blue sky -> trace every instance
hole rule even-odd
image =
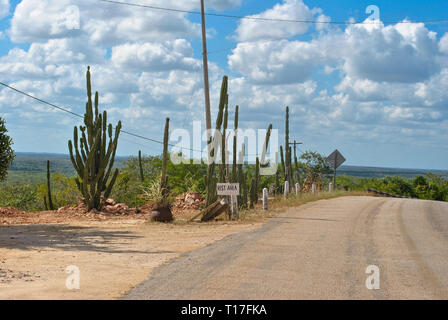
[[[229,76],[231,114],[236,103],[240,106],[240,123],[243,128],[263,129],[271,123],[282,133],[284,129],[284,110],[287,104],[291,110],[291,138],[304,142],[300,150],[314,150],[328,155],[337,147],[347,159],[347,164],[358,165],[434,169],[447,169],[448,147],[448,23],[416,23],[421,20],[448,19],[448,1],[328,1],[284,0],[273,1],[237,0],[206,0],[207,11],[242,16],[256,15],[273,19],[362,22],[368,18],[366,7],[373,4],[378,6],[381,22],[407,22],[352,25],[286,23],[246,20],[207,16],[208,42],[213,119],[216,111],[221,77],[225,74]],[[156,139],[162,140],[164,117],[170,116],[172,128],[191,129],[193,120],[203,120],[204,100],[203,95],[200,20],[198,15],[167,12],[109,4],[93,0],[70,0],[14,1],[0,0],[0,80],[31,94],[82,114],[85,102],[85,72],[88,64],[92,67],[93,88],[100,92],[100,106],[107,109],[112,123],[122,119],[125,130]],[[0,115],[5,118],[17,151],[67,153],[67,142],[79,120],[0,87]],[[119,147],[119,155],[136,154],[140,148],[146,154],[160,153],[161,145],[123,135]],[[199,1],[122,0],[128,2],[199,11]],[[79,28],[71,28],[69,23],[74,7],[79,11]]]

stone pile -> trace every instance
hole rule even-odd
[[[173,205],[173,208],[183,210],[187,210],[191,209],[198,210],[202,207],[201,206],[205,205],[205,199],[201,194],[194,192],[187,192],[177,196]]]

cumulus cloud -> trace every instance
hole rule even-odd
[[[273,39],[279,39],[305,33],[308,30],[309,24],[300,23],[278,22],[263,22],[263,24],[259,21],[246,19],[242,19],[236,31],[236,37],[238,41],[251,41]],[[313,20],[313,12],[304,4],[302,0],[284,0],[282,4],[277,4],[272,8],[265,11],[259,14],[248,16],[253,17],[271,19],[298,20]]]
[[[430,31],[422,23],[401,23],[396,25],[386,26],[379,24],[354,25],[338,31],[333,30],[309,41],[292,40],[240,42],[228,58],[229,67],[257,83],[282,83],[301,82],[305,81],[310,77],[315,66],[322,64],[330,65],[335,64],[339,65],[340,70],[352,79],[365,79],[377,82],[402,83],[413,83],[427,80],[440,71],[446,56],[442,57],[445,49],[445,36],[439,43],[434,32]]]
[[[9,15],[10,6],[9,1],[10,0],[0,0],[0,19],[1,19]]]
[[[448,54],[448,32],[444,34],[444,35],[440,40],[439,44],[439,48],[442,53]]]
[[[326,60],[325,54],[321,49],[318,42],[307,42],[282,40],[280,41],[259,41],[255,42],[239,43],[228,59],[229,66],[234,70],[240,73],[256,83],[261,83],[270,84],[275,83],[280,84],[304,82],[311,76],[314,67],[318,64]]]
[[[78,37],[86,33],[96,45],[114,45],[131,41],[142,41],[182,37],[193,37],[200,34],[199,25],[189,21],[184,13],[167,12],[103,3],[98,3],[93,11],[91,1],[83,0],[79,1],[71,0],[44,0],[40,1],[24,0],[17,5],[12,19],[10,32],[11,38],[14,42],[41,41],[57,38]],[[162,1],[150,1],[146,4],[162,5]],[[163,1],[163,6],[167,6],[174,1]]]
[[[345,61],[344,70],[347,74],[376,81],[399,82],[405,82],[410,83],[425,80],[439,71],[441,66],[437,63],[438,49],[438,43],[434,32],[430,31],[421,23],[400,23],[395,25],[385,26],[380,24],[372,25],[355,25],[346,29],[343,40],[344,40],[341,55]]]
[[[112,55],[111,59],[119,68],[126,69],[130,71],[152,71],[152,72],[178,69],[196,71],[201,70],[201,62],[193,58],[193,50],[189,42],[184,39],[178,39],[173,41],[167,41],[163,43],[130,43],[118,46],[112,48]]]

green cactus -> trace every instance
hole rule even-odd
[[[254,176],[251,181],[250,188],[250,203],[249,208],[252,209],[254,208],[254,206],[256,195],[256,188],[255,184],[256,184],[255,180],[256,180]]]
[[[281,187],[279,181],[279,171],[278,168],[276,172],[275,183],[275,194],[277,194],[281,193]]]
[[[84,198],[84,201],[89,210],[96,209],[101,210],[103,203],[101,199],[102,194],[106,200],[111,192],[119,172],[116,168],[111,177],[118,142],[118,138],[121,130],[121,121],[119,121],[113,134],[112,124],[107,125],[107,114],[105,110],[101,115],[98,109],[98,92],[95,93],[94,104],[92,98],[90,74],[90,67],[88,67],[86,78],[87,78],[87,96],[86,111],[84,115],[84,126],[78,126],[82,136],[78,137],[78,128],[74,126],[74,132],[73,143],[70,139],[68,146],[72,163],[77,173],[78,177],[75,179],[77,186]]]
[[[138,160],[139,166],[140,178],[143,183],[144,180],[144,176],[142,162],[142,157],[141,150],[139,150]]]
[[[245,146],[243,142],[242,147],[240,160],[242,160],[241,163],[237,163],[237,169],[238,181],[240,185],[240,194],[238,197],[238,201],[240,208],[246,208],[247,206],[247,197],[245,201],[244,196],[244,189],[246,188],[246,184],[245,177],[243,170],[244,155],[245,151]],[[235,147],[234,145],[234,149],[235,151]]]
[[[289,107],[286,107],[285,127],[285,181],[289,181],[291,184],[290,177],[290,164],[289,139]]]
[[[293,186],[294,184],[293,170],[292,163],[292,148],[290,145],[289,150],[289,169],[290,185]]]
[[[232,182],[236,182],[239,181],[239,176],[237,173],[237,168],[239,168],[237,165],[237,137],[238,121],[238,117],[239,107],[237,104],[235,111],[234,130],[235,133],[233,139],[233,157],[232,176]]]
[[[281,161],[282,169],[285,179],[286,182],[286,169],[285,165],[284,156],[283,148],[284,147],[280,146],[280,151]]]
[[[161,182],[160,184],[162,193],[162,204],[167,206],[168,202],[168,178],[166,174],[168,158],[168,150],[169,128],[169,118],[166,118],[165,128],[164,131],[163,148],[162,161]]]
[[[52,200],[51,191],[51,186],[50,181],[51,183],[50,170],[50,162],[51,161],[47,160],[47,182],[48,200],[49,210],[55,210]]]
[[[258,156],[257,158],[256,156],[255,174],[254,179],[255,177],[255,202],[257,202],[259,197],[259,193],[258,193],[260,181],[260,164]]]
[[[224,183],[227,182],[226,179],[227,175],[226,168],[226,154],[227,150],[226,141],[226,133],[228,122],[228,95],[226,95],[225,103],[224,116],[223,129],[222,136],[221,151],[221,155],[220,176],[220,182]]]
[[[207,182],[208,182],[207,186],[206,197],[206,206],[213,204],[216,200],[217,195],[216,194],[216,183],[217,181],[215,173],[215,162],[213,162],[208,165]],[[228,85],[228,77],[224,75],[222,82],[218,113],[216,123],[216,130],[220,131],[222,126],[224,110],[228,97],[227,91]],[[209,156],[212,158],[215,158],[216,149],[212,147],[209,151],[210,152]],[[213,143],[210,139],[209,144]]]

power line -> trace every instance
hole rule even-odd
[[[18,89],[11,86],[2,82],[0,82],[0,86],[1,85],[14,91],[21,94],[26,96],[39,102],[47,105],[57,109],[64,112],[68,113],[72,115],[80,118],[84,118],[82,115],[78,114],[67,109],[56,105],[47,101],[44,100],[36,97]],[[135,137],[145,140],[160,144],[163,144],[163,141],[159,141],[155,139],[150,138],[123,130],[121,130],[122,133]],[[190,151],[201,152],[202,155],[202,150],[196,150],[188,148],[186,148],[171,144],[167,144],[173,147],[177,147],[183,150],[188,150]]]
[[[52,107],[60,110],[70,114],[78,117],[82,118],[84,117],[80,115],[73,112],[69,110],[58,106],[43,100],[33,96],[20,90],[10,86],[2,82],[0,82],[0,85],[2,85],[10,89],[28,97],[38,101],[44,104],[46,104]]]
[[[67,108],[61,107],[49,102],[42,99],[36,97],[25,92],[0,81],[0,85],[1,85],[20,94],[24,95],[39,102],[57,109],[77,117],[80,118],[84,118],[84,116],[71,111]],[[157,139],[150,138],[134,133],[124,130],[119,131],[124,134],[155,143],[163,144],[163,141],[155,140]],[[168,143],[168,145],[172,147],[176,147],[182,150],[184,150],[196,152],[200,152],[202,157],[203,151],[201,150],[196,150],[191,148],[187,148],[172,144]],[[259,154],[249,154],[246,156],[253,156]]]
[[[368,24],[381,24],[416,23],[443,23],[448,22],[448,19],[435,19],[416,21],[382,21],[378,22],[374,21],[367,22],[341,21],[327,21],[305,20],[284,19],[270,18],[266,18],[250,16],[231,15],[227,14],[209,13],[205,13],[205,15],[210,16],[226,18],[239,19],[259,21],[276,22],[300,23],[317,24],[330,24],[345,25]],[[156,6],[140,4],[136,3],[127,3],[118,1],[108,0],[96,0],[98,1],[113,4],[123,5],[135,7],[172,12],[181,13],[200,15],[202,12],[170,8],[160,7]]]

